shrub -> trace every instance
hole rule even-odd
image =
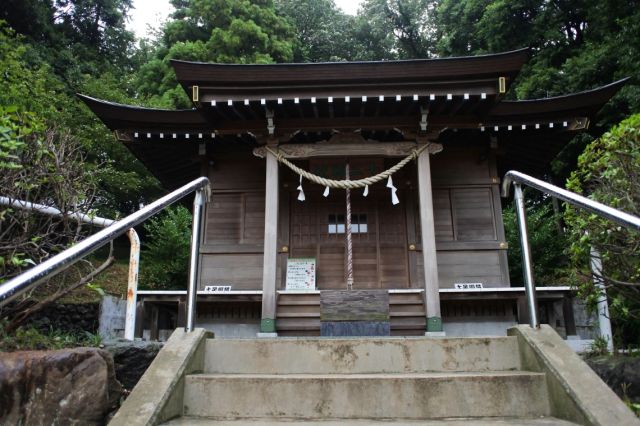
[[[607,291],[612,319],[618,327],[618,337],[624,335],[623,341],[638,341],[640,334],[637,329],[640,321],[640,232],[619,225],[602,217],[567,206],[565,219],[570,231],[572,260],[576,268],[582,268],[588,276],[587,264],[592,247],[599,253],[602,264],[601,278]],[[578,160],[578,167],[571,175],[567,183],[567,188],[607,205],[634,215],[640,216],[640,113],[625,120],[588,146]],[[579,287],[580,294],[593,306],[603,296],[602,291],[589,280],[583,280]]]
[[[186,289],[189,265],[189,254],[192,220],[192,214],[184,207],[179,205],[168,209],[159,217],[151,219],[145,226],[147,237],[142,243],[142,248],[140,270],[140,278],[141,288],[158,290],[181,289]]]

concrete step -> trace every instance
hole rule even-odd
[[[283,374],[387,373],[457,372],[472,371],[507,371],[520,369],[520,359],[516,339],[512,337],[462,338],[441,338],[409,337],[391,338],[357,338],[335,339],[310,338],[246,339],[208,339],[206,345],[204,372],[226,374],[242,373]]]
[[[322,419],[329,418],[352,419],[433,419],[453,417],[525,417],[548,416],[550,411],[544,374],[515,371],[491,372],[386,374],[298,374],[278,375],[256,374],[208,374],[190,375],[186,377],[183,415],[223,419],[244,418],[273,418]]]
[[[495,425],[510,426],[574,426],[574,423],[551,417],[531,418],[480,418],[429,420],[387,420],[355,419],[347,420],[343,419],[325,420],[304,420],[282,419],[254,419],[220,420],[192,417],[181,417],[163,424],[167,426],[205,426],[209,425],[222,426],[252,425],[261,426],[271,426],[285,424],[289,426],[351,426],[378,425],[413,426],[417,425],[426,426],[491,426]]]

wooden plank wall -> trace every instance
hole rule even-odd
[[[486,287],[510,286],[505,246],[501,245],[505,240],[499,193],[499,182],[495,161],[495,154],[486,143],[462,144],[447,144],[442,152],[432,157],[432,171],[436,240],[438,263],[439,283],[441,288],[453,288],[455,283],[482,283]],[[418,278],[412,281],[412,286],[421,285],[424,279],[422,272],[422,256],[417,256],[415,272]],[[419,241],[419,223],[416,222],[417,241]]]
[[[260,290],[262,286],[262,266],[263,262],[265,166],[264,160],[255,157],[248,152],[241,155],[217,158],[209,170],[209,177],[212,182],[212,198],[206,209],[203,240],[201,245],[200,284],[201,289],[206,285],[231,285],[233,290]]]

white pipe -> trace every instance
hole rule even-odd
[[[40,204],[30,202],[22,200],[12,199],[8,197],[0,196],[0,205],[4,205],[10,207],[15,207],[24,210],[28,210],[37,211],[43,214],[51,216],[66,216],[81,222],[90,224],[102,227],[106,227],[111,225],[116,222],[113,220],[84,214],[77,212],[69,212],[65,214],[57,208]]]
[[[613,352],[613,343],[612,330],[608,306],[606,291],[602,277],[602,264],[600,255],[598,251],[592,247],[590,251],[590,264],[594,283],[600,292],[597,307],[600,333],[600,337],[606,339],[609,352]]]

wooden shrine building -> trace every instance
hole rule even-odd
[[[455,322],[465,330],[477,323],[507,324],[523,320],[518,301],[524,296],[522,288],[513,288],[509,280],[505,237],[499,192],[500,176],[512,169],[539,176],[544,175],[550,161],[576,132],[588,127],[590,118],[621,88],[623,80],[595,90],[553,98],[510,102],[503,98],[530,54],[527,49],[481,56],[401,61],[256,65],[235,65],[171,61],[178,80],[193,102],[192,110],[161,110],[122,105],[81,96],[88,106],[169,190],[204,174],[212,180],[212,197],[206,208],[199,272],[199,323],[222,321],[228,324],[255,324],[255,331],[292,335],[320,334],[320,291],[347,288],[348,267],[352,264],[353,290],[388,290],[391,333],[402,335],[440,332]],[[351,215],[345,214],[345,189],[329,188],[300,176],[300,171],[322,178],[344,181],[347,163],[350,182],[380,174],[408,158],[403,167],[378,182],[349,190]],[[288,259],[310,259],[315,268],[315,284],[308,290],[287,288]],[[184,299],[183,292],[140,292],[140,299],[158,308]],[[561,300],[564,293],[550,289],[539,292],[540,300]],[[345,234],[351,218],[351,263]]]

